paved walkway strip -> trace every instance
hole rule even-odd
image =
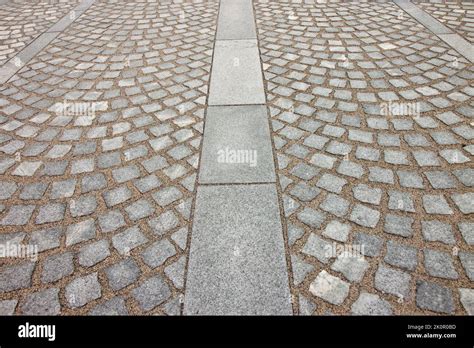
[[[0,84],[6,83],[8,81],[27,63],[37,54],[58,36],[63,31],[93,4],[95,0],[84,0],[71,11],[45,32],[40,35],[32,42],[24,48],[14,57],[13,57],[2,66],[0,68]]]
[[[429,14],[412,3],[408,0],[393,0],[397,5],[417,21],[435,34],[451,47],[458,52],[472,63],[474,63],[474,46],[458,34],[454,32]]]
[[[249,0],[230,1],[222,0],[220,9],[210,84],[209,100],[205,125],[203,145],[192,232],[184,308],[184,314],[219,315],[245,314],[276,315],[292,314],[292,309],[282,228],[275,179],[275,172],[261,67],[252,4]]]

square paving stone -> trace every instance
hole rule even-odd
[[[204,184],[215,183],[252,183],[275,182],[275,176],[274,165],[266,107],[258,105],[250,106],[235,106],[211,107],[207,109],[206,121],[199,178],[199,182]]]
[[[422,232],[423,236],[426,241],[434,242],[438,241],[447,244],[451,245],[455,244],[455,239],[453,234],[451,225],[440,221],[422,221],[421,224]]]
[[[78,257],[78,261],[81,266],[90,267],[100,262],[105,259],[110,255],[109,246],[109,242],[106,240],[101,240],[85,246],[81,248]]]
[[[391,241],[388,241],[387,246],[387,251],[385,256],[384,261],[391,265],[411,271],[415,270],[417,266],[417,257],[418,253],[416,248]]]
[[[41,277],[42,282],[47,283],[54,282],[60,279],[73,273],[74,271],[73,258],[73,254],[69,252],[65,252],[65,253],[53,255],[48,257],[43,263],[43,269]]]
[[[393,313],[391,306],[388,302],[382,299],[377,295],[365,292],[361,292],[359,298],[352,304],[351,309],[352,313],[356,315],[392,315]]]
[[[379,255],[383,244],[383,239],[376,236],[361,232],[355,234],[353,242],[355,246],[359,246],[362,254],[367,256],[374,257]]]
[[[0,293],[5,292],[26,288],[30,287],[32,283],[32,275],[35,268],[35,263],[27,261],[19,264],[9,265],[5,265],[0,268]]]
[[[26,225],[28,222],[32,214],[35,209],[35,205],[13,205],[9,210],[2,220],[0,224],[3,225],[13,225],[17,226],[22,225]]]
[[[374,285],[377,290],[387,293],[400,297],[407,298],[410,293],[410,283],[411,277],[408,273],[392,268],[386,266],[381,264],[377,270],[375,277],[375,281]]]
[[[138,266],[134,260],[129,258],[130,259],[123,260],[105,269],[104,271],[107,277],[109,286],[112,290],[116,291],[121,289],[131,284],[137,280],[141,272]]]
[[[134,221],[142,219],[151,216],[155,211],[155,209],[152,203],[151,203],[145,199],[141,199],[137,201],[126,207],[125,210],[127,213],[130,219]]]
[[[368,269],[369,265],[362,255],[359,255],[346,252],[342,252],[338,257],[331,267],[332,270],[342,273],[349,281],[354,282],[361,282],[367,269]]]
[[[443,286],[434,283],[423,281],[419,281],[421,282],[417,282],[416,295],[416,302],[417,306],[423,309],[426,309],[437,312],[451,314],[453,313],[455,308],[451,290]]]
[[[94,300],[100,298],[102,293],[100,284],[98,280],[98,273],[91,273],[91,274],[81,277],[75,279],[68,284],[65,288],[65,297],[69,307],[72,308],[76,308],[81,307]]]
[[[59,292],[59,288],[52,288],[37,292],[27,295],[24,301],[20,306],[22,315],[57,315],[60,313]]]
[[[148,240],[142,232],[138,226],[134,226],[124,231],[113,236],[112,241],[114,247],[121,255],[126,255],[135,248],[148,242]]]
[[[184,314],[273,314],[284,314],[288,315],[292,313],[282,230],[275,185],[256,185],[208,186],[198,187],[196,201],[184,307]]]
[[[405,237],[409,237],[413,235],[412,225],[414,221],[412,218],[401,216],[391,214],[387,214],[385,217],[385,222],[383,228],[384,232]]]
[[[121,296],[117,296],[105,302],[94,307],[88,314],[91,315],[103,316],[122,315],[129,315],[128,311],[126,307],[125,301]]]
[[[236,105],[265,104],[265,95],[257,41],[255,40],[222,40],[215,43],[213,62],[208,101],[209,105]]]
[[[159,240],[143,251],[142,256],[144,261],[149,267],[155,268],[161,265],[170,257],[174,256],[176,253],[174,246],[166,239]]]
[[[429,249],[424,249],[424,262],[425,268],[428,274],[434,277],[449,279],[458,279],[458,274],[455,269],[451,255],[449,253],[443,252],[437,250]]]
[[[323,270],[310,285],[310,291],[313,295],[321,298],[329,303],[337,305],[341,305],[347,297],[349,293],[350,284],[344,281],[337,277],[331,275]]]
[[[332,254],[332,244],[315,234],[311,233],[302,250],[302,253],[309,255],[314,257],[323,263],[328,263],[330,259],[336,256]]]
[[[88,219],[75,224],[69,225],[66,231],[66,246],[69,246],[85,241],[95,238],[96,233],[96,229],[94,219]]]
[[[171,296],[171,292],[168,286],[160,275],[158,275],[144,281],[143,283],[132,291],[132,295],[139,304],[140,308],[145,311],[149,311],[167,300]]]
[[[41,224],[45,223],[61,221],[64,217],[65,211],[65,204],[59,203],[50,203],[41,207],[35,221],[36,224]]]
[[[352,221],[362,226],[366,227],[370,227],[372,228],[376,226],[380,218],[380,212],[372,209],[360,204],[356,204],[353,209],[349,218]]]

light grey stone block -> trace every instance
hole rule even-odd
[[[282,230],[280,222],[275,185],[234,185],[230,186],[207,186],[198,188],[197,193],[184,307],[184,314],[223,314],[227,315],[244,314],[290,315],[292,313]]]
[[[276,182],[273,157],[271,146],[270,133],[265,106],[240,106],[208,107],[199,178],[199,183],[253,183]]]
[[[265,98],[263,80],[257,43],[256,40],[222,40],[215,43],[214,55],[210,85],[208,105],[232,105],[265,104]]]
[[[253,10],[251,0],[221,0],[220,4],[216,38],[218,40],[234,40],[253,39],[257,39],[256,32]]]

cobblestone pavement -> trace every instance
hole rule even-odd
[[[30,314],[178,313],[180,309],[189,223],[202,133],[204,112],[215,31],[218,2],[129,2],[101,1],[95,4],[37,56],[8,83],[0,87],[0,152],[1,238],[2,242],[37,244],[41,255],[37,262],[10,260],[0,269],[0,312]],[[95,112],[78,117],[68,113],[97,102]],[[59,11],[69,8],[56,5]]]
[[[34,1],[22,1],[14,0],[0,6],[0,66],[20,51],[24,47],[40,34],[65,15],[78,3],[78,1],[60,0],[44,2]]]
[[[450,2],[436,3],[420,1],[416,2],[418,6],[441,22],[461,35],[466,39],[472,43],[474,43],[474,3],[465,1],[463,2]]]
[[[344,2],[312,3],[254,0],[254,7],[268,110],[271,118],[272,143],[277,165],[277,183],[294,314],[474,314],[474,166],[474,107],[473,64],[391,2]],[[164,314],[173,315],[182,313],[202,139],[219,5],[219,0],[129,1],[98,0],[0,88],[0,246],[38,246],[38,259],[0,258],[0,315]],[[73,9],[79,1],[48,2],[11,0],[0,6],[0,66]],[[472,4],[417,3],[422,8],[472,43]],[[342,247],[362,247],[363,259],[342,253]],[[260,196],[271,207],[274,195]],[[209,201],[219,195],[208,193]]]
[[[295,4],[263,1],[255,1],[259,41],[273,130],[273,140],[278,159],[278,174],[287,225],[287,240],[292,266],[292,294],[298,297],[300,313],[333,314],[401,314],[466,313],[461,301],[468,307],[473,295],[473,255],[474,172],[472,165],[474,131],[472,127],[474,89],[472,85],[474,67],[449,47],[392,3]],[[363,245],[366,258],[344,257],[339,252],[327,253],[327,249],[336,245]],[[409,105],[419,105],[420,113],[410,113]]]

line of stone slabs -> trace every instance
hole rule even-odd
[[[184,306],[184,314],[225,315],[259,314],[263,315],[292,314],[291,300],[282,228],[276,188],[276,178],[261,66],[260,62],[253,9],[251,0],[221,0],[214,53],[206,118],[191,241]]]

